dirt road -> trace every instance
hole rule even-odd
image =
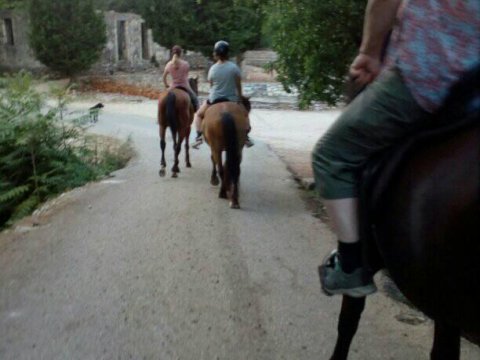
[[[182,167],[179,179],[158,178],[159,150],[157,132],[153,117],[111,105],[106,107],[94,131],[122,137],[131,134],[139,155],[127,168],[116,173],[114,178],[76,190],[62,197],[49,216],[39,220],[40,225],[32,228],[19,227],[0,236],[0,359],[167,359],[327,359],[332,349],[340,299],[325,297],[320,293],[316,268],[322,258],[334,245],[334,238],[326,226],[310,215],[298,189],[284,165],[260,138],[255,147],[245,150],[241,182],[241,210],[229,210],[227,202],[217,199],[217,190],[209,185],[210,164],[208,147],[192,153],[193,170]],[[427,322],[414,326],[397,321],[395,316],[411,311],[380,294],[371,297],[357,338],[353,346],[351,359],[426,359],[431,341],[431,324]],[[480,352],[470,344],[463,349],[465,359],[479,359]],[[168,162],[171,167],[171,153],[169,145]]]

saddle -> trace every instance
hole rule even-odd
[[[242,104],[244,106],[248,113],[250,113],[251,109],[251,105],[250,101],[248,97],[242,96],[240,99],[240,101],[238,103]],[[231,101],[227,98],[223,97],[216,99],[212,102],[211,103],[208,99],[207,102],[209,105],[213,105],[224,102],[228,102]]]
[[[480,106],[476,102],[480,101],[480,65],[465,74],[460,81],[453,86],[445,102],[439,110],[428,119],[429,126],[398,145],[373,157],[367,164],[361,176],[359,204],[359,230],[363,245],[363,255],[366,268],[374,274],[385,266],[378,247],[378,241],[375,229],[375,223],[382,204],[388,194],[390,185],[401,165],[415,154],[418,149],[433,144],[437,144],[455,136],[463,131],[480,126]],[[452,118],[461,120],[452,122]]]
[[[191,96],[191,94],[189,90],[182,86],[176,86],[175,89],[179,89],[182,90],[188,94],[188,96]]]

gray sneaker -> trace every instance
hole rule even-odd
[[[357,298],[364,297],[374,293],[378,290],[370,274],[362,268],[359,268],[350,274],[346,273],[342,270],[337,251],[335,250],[328,256],[319,268],[319,272],[322,289],[326,294],[330,296],[338,294],[351,296]]]
[[[247,136],[245,143],[245,146],[248,148],[252,147],[253,145],[254,147],[254,142]]]
[[[203,138],[204,137],[200,136],[196,138],[194,144],[193,142],[192,146],[194,149],[199,149],[199,147],[203,142]]]

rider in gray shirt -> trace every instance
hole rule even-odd
[[[202,128],[202,121],[206,111],[210,105],[215,103],[216,101],[223,100],[235,102],[240,102],[242,95],[241,72],[236,64],[228,60],[229,44],[224,41],[218,41],[214,47],[214,55],[216,62],[209,70],[208,77],[211,87],[208,100],[202,104],[200,108],[195,114],[194,121],[197,132],[197,137],[192,147],[196,149],[203,143]],[[248,147],[253,146],[253,143],[248,136],[245,145]]]
[[[222,63],[216,62],[210,69],[208,75],[208,80],[212,85],[209,96],[210,103],[214,103],[218,99],[224,98],[235,102],[240,100],[237,91],[237,79],[241,77],[241,71],[237,65],[230,61],[226,61]]]

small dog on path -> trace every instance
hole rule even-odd
[[[89,108],[89,112],[90,120],[91,123],[95,123],[98,121],[98,117],[99,111],[105,106],[101,103],[99,103]]]

